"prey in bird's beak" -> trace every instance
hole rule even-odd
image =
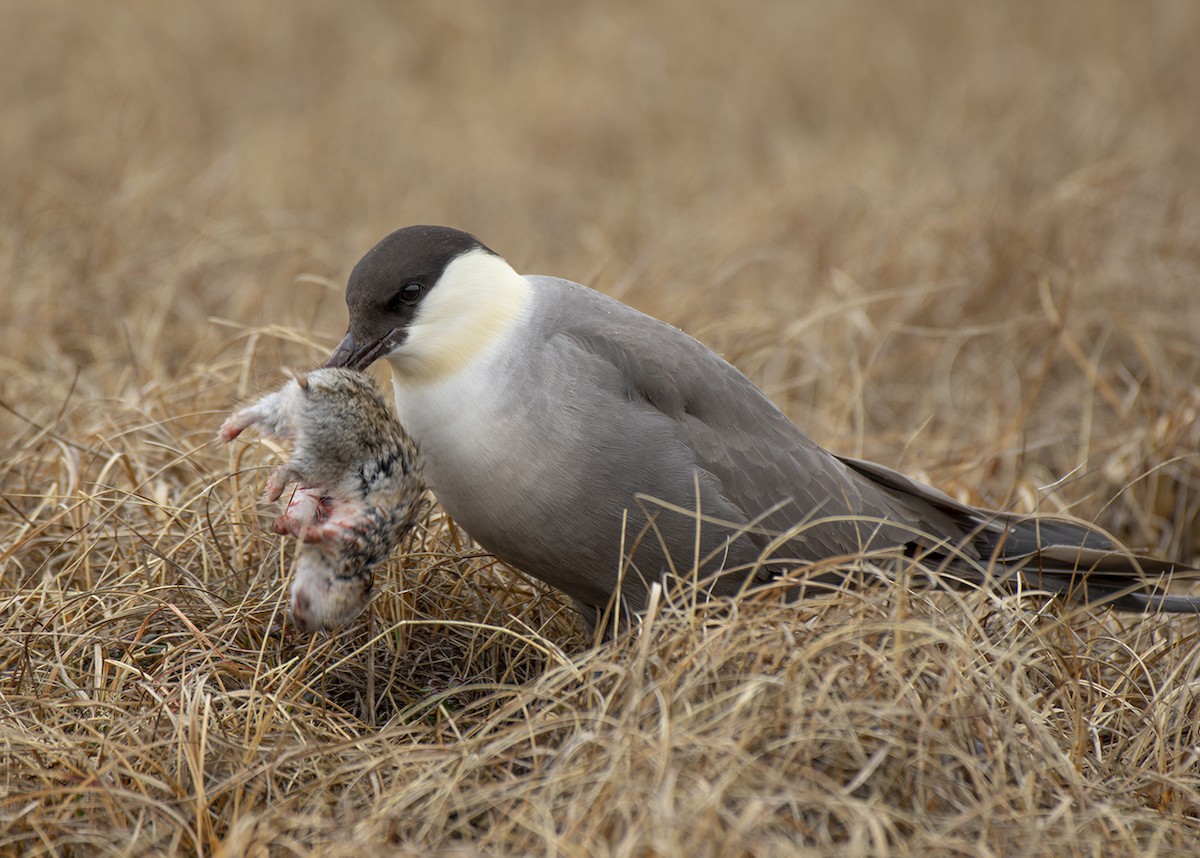
[[[359,345],[349,331],[336,347],[324,366],[331,368],[342,367],[362,372],[379,358],[393,350],[402,340],[404,331],[400,328],[393,328],[380,338],[365,345]]]

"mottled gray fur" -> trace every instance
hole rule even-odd
[[[264,498],[277,501],[288,484],[297,484],[286,509],[274,525],[277,532],[295,535],[302,541],[290,598],[291,619],[305,632],[345,625],[366,606],[372,585],[372,568],[385,558],[413,524],[424,489],[412,443],[374,382],[363,373],[344,369],[326,368],[295,375],[290,382],[229,417],[218,432],[221,440],[228,443],[252,425],[264,434],[295,443],[292,456],[269,476]]]

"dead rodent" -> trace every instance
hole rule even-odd
[[[372,586],[372,568],[385,558],[414,523],[424,488],[417,463],[415,447],[398,423],[391,408],[373,381],[363,373],[339,368],[324,368],[294,375],[291,381],[225,420],[218,437],[227,444],[252,425],[267,435],[295,442],[292,456],[271,474],[263,497],[276,501],[290,482],[298,485],[275,526],[277,532],[295,535],[302,540],[289,602],[292,619],[303,632],[344,626],[366,606]]]

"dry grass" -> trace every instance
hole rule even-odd
[[[1196,563],[1200,552],[1200,126],[1196,4],[718,3],[489,4],[124,3],[101,11],[61,1],[6,4],[0,12],[0,258],[4,299],[0,327],[0,853],[15,854],[1105,855],[1194,854],[1200,847],[1200,642],[1195,621],[1068,612],[1037,600],[870,590],[793,607],[758,599],[718,611],[660,610],[631,637],[594,648],[560,599],[481,557],[435,510],[382,577],[371,618],[336,638],[282,639],[276,629],[293,548],[266,531],[256,496],[273,456],[264,444],[217,450],[212,432],[235,401],[277,383],[279,365],[315,362],[343,330],[340,286],[358,254],[394,226],[442,222],[473,230],[524,270],[579,278],[688,329],[731,357],[823,444],[901,466],[973,502],[1076,512],[1136,545]]]

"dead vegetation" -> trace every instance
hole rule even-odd
[[[230,1],[171,7],[135,0],[101,13],[60,1],[7,5],[1,13],[0,246],[4,302],[0,334],[0,853],[45,854],[1179,855],[1200,851],[1200,649],[1196,621],[1070,610],[1038,599],[874,588],[788,607],[767,598],[691,611],[661,606],[633,636],[595,647],[556,596],[492,563],[433,509],[380,579],[371,617],[335,638],[280,635],[292,546],[267,531],[256,496],[275,457],[264,443],[219,450],[213,433],[230,407],[279,382],[279,366],[315,363],[342,331],[341,284],[358,254],[393,227],[419,221],[469,228],[527,272],[554,272],[590,283],[693,332],[735,361],[824,445],[900,466],[972,502],[1092,518],[1133,546],[1200,562],[1200,208],[1200,82],[1192,58],[1200,13],[1192,3],[951,4],[708,3],[289,5],[285,11]]]

